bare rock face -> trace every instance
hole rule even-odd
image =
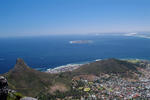
[[[6,100],[7,99],[8,91],[8,84],[6,78],[5,78],[2,76],[0,76],[0,100]]]
[[[25,97],[21,99],[19,100],[37,100],[37,99],[29,97]]]

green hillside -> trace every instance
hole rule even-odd
[[[101,73],[114,73],[123,74],[128,72],[131,73],[129,72],[134,72],[138,71],[136,69],[137,66],[135,64],[127,62],[128,61],[124,61],[116,59],[108,59],[104,60],[98,61],[88,64],[87,64],[74,71],[74,73],[79,74],[90,74],[99,75]]]
[[[16,91],[21,93],[26,96],[30,96],[34,97],[38,95],[40,94],[38,93],[47,93],[52,94],[58,90],[61,92],[65,92],[70,90],[71,85],[71,81],[73,77],[80,75],[89,74],[98,75],[101,73],[117,73],[123,76],[128,77],[132,76],[132,72],[136,72],[136,65],[128,62],[115,59],[111,59],[103,60],[99,61],[84,65],[77,69],[71,72],[66,72],[58,74],[50,74],[43,72],[38,71],[31,68],[26,65],[22,59],[17,59],[17,61],[15,67],[7,73],[5,75],[8,81],[9,87],[12,89],[16,90]],[[125,74],[128,73],[128,75]]]
[[[59,75],[55,75],[42,72],[32,69],[27,66],[22,59],[18,59],[14,68],[15,69],[10,70],[6,75],[6,77],[8,81],[8,83],[11,89],[17,90],[19,92],[27,96],[33,96],[33,97],[37,95],[40,91],[45,92],[49,91],[50,87],[56,83],[66,84],[64,83],[66,82],[70,83],[67,81],[64,80],[66,79],[59,78]]]

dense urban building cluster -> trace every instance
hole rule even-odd
[[[149,68],[143,69],[142,68],[138,70],[140,71],[138,72],[142,72],[138,74],[138,79],[131,79],[123,78],[119,75],[115,74],[102,74],[98,77],[94,77],[96,78],[92,81],[86,80],[81,78],[77,80],[73,80],[72,83],[73,89],[76,89],[82,92],[84,92],[82,96],[81,97],[82,100],[97,100],[101,99],[108,100],[112,100],[110,99],[116,100],[125,99],[123,100],[136,99],[140,99],[146,100],[150,99],[150,72]]]
[[[47,69],[47,71],[45,72],[53,74],[65,72],[72,71],[78,68],[82,65],[84,64],[69,64],[67,65],[61,66],[51,69]]]

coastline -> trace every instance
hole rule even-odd
[[[60,66],[53,68],[49,68],[45,70],[47,71],[43,71],[47,73],[55,74],[63,72],[67,72],[72,71],[76,69],[77,69],[83,65],[98,61],[103,60],[104,59],[95,59],[97,60],[88,61],[80,63],[76,63],[68,64]],[[121,60],[127,61],[131,63],[136,63],[142,61],[150,61],[150,60],[144,59],[132,58],[124,59],[126,58],[122,59],[120,57],[120,61]]]
[[[149,36],[145,34],[132,33],[127,33],[129,34],[124,34],[124,36],[126,36],[137,37],[141,38],[150,39],[150,36]]]
[[[46,71],[46,73],[50,73],[54,74],[63,72],[72,71],[82,66],[82,65],[89,64],[89,63],[99,61],[103,59],[95,59],[97,60],[89,61],[88,61],[77,63],[68,64],[60,66],[54,68],[50,68],[46,69],[45,73]]]

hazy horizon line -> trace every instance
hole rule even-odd
[[[7,35],[0,35],[0,38],[9,38],[13,37],[11,38],[15,37],[13,38],[18,37],[33,37],[46,36],[56,36],[69,35],[67,36],[76,35],[95,35],[100,34],[98,35],[103,35],[108,34],[106,35],[110,34],[114,35],[112,34],[119,34],[117,35],[122,34],[135,33],[140,33],[138,34],[145,33],[150,32],[150,31],[133,31],[131,32],[91,32],[87,33],[89,32],[85,33],[73,33],[67,34],[69,33],[64,33],[50,34],[46,33],[48,34],[28,34],[30,33],[24,34],[17,34],[9,35],[11,34]]]

